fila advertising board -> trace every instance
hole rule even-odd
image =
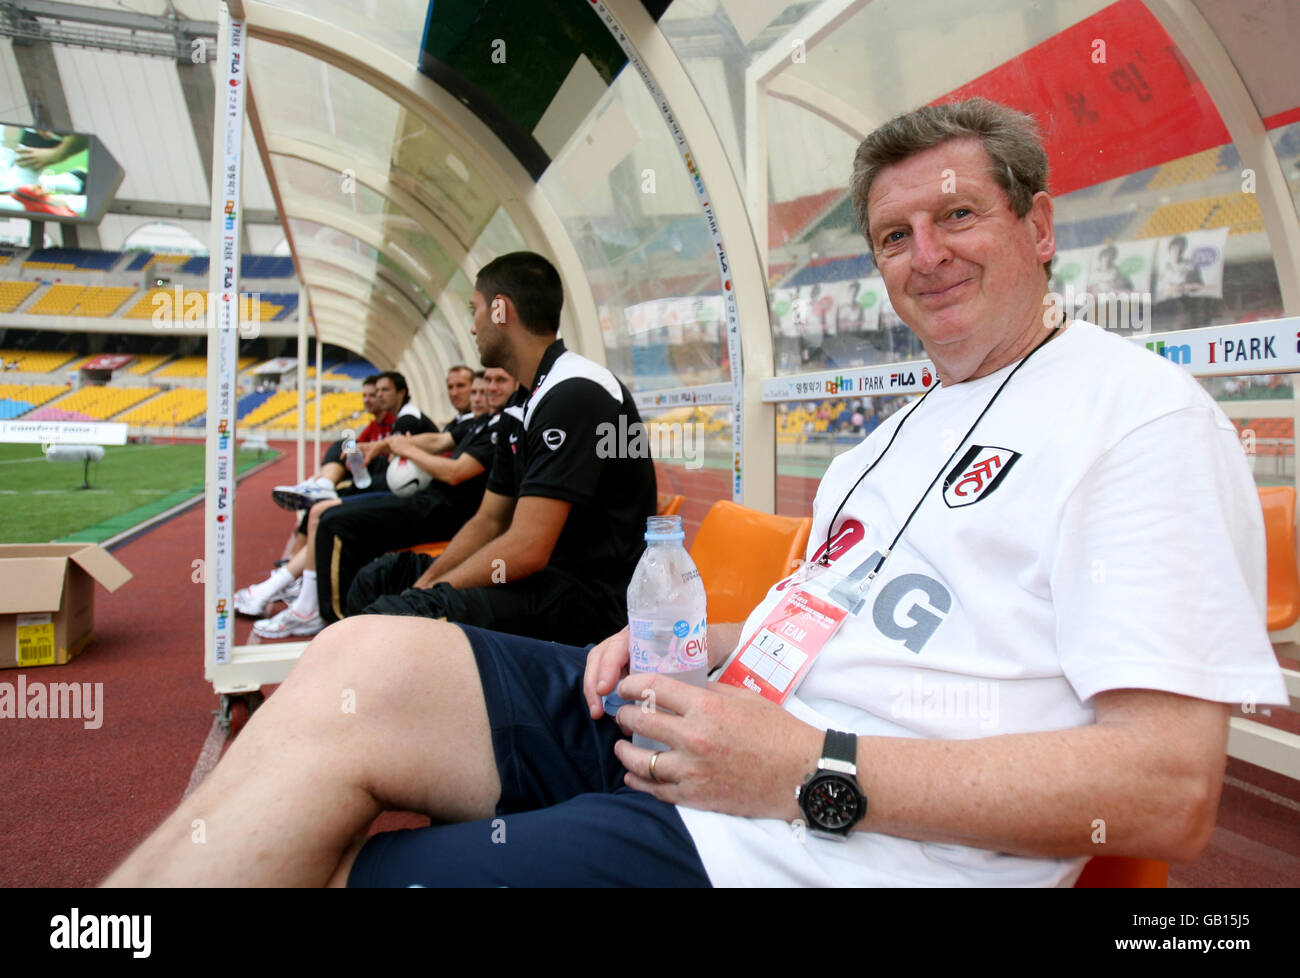
[[[1300,316],[1249,323],[1131,336],[1131,341],[1201,377],[1283,373],[1300,370]],[[922,393],[934,383],[935,375],[932,361],[924,360],[794,375],[767,380],[762,383],[762,401],[769,402],[812,400],[834,396],[872,396]]]

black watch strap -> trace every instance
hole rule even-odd
[[[843,773],[856,775],[856,734],[827,729],[823,749],[823,761],[832,761],[848,767],[823,764],[822,767],[833,770],[839,770]]]

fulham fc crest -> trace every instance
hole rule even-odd
[[[1021,453],[999,447],[972,445],[957,464],[948,474],[944,483],[944,501],[951,508],[969,505],[989,495],[998,487],[1017,460],[1021,457]]]

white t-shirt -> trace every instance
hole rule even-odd
[[[867,594],[865,604],[828,643],[786,709],[811,725],[872,736],[962,739],[1079,727],[1093,722],[1092,695],[1119,687],[1156,689],[1219,702],[1288,703],[1266,630],[1265,540],[1257,494],[1232,424],[1185,370],[1090,324],[1076,323],[1047,344],[1016,374],[967,439],[957,444],[1015,366],[953,387],[942,387],[887,421],[860,445],[833,461],[818,489],[807,559],[815,558],[834,529],[833,569],[844,576],[889,545],[919,499],[925,499]],[[923,843],[861,830],[842,843],[799,832],[784,821],[735,817],[678,807],[714,885],[1071,885],[1084,860],[1032,859],[958,845]],[[905,416],[909,416],[892,447],[850,497],[833,529],[827,523],[856,480],[881,453]],[[747,640],[781,597],[775,588],[750,615],[742,633]]]

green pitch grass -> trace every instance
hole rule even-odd
[[[82,490],[83,463],[45,461],[40,445],[0,444],[0,543],[42,543],[56,540],[103,541],[203,491],[204,479],[204,446],[199,444],[106,446],[104,461],[90,464],[90,490]],[[237,470],[242,472],[259,462],[258,453],[241,451],[237,455]]]

